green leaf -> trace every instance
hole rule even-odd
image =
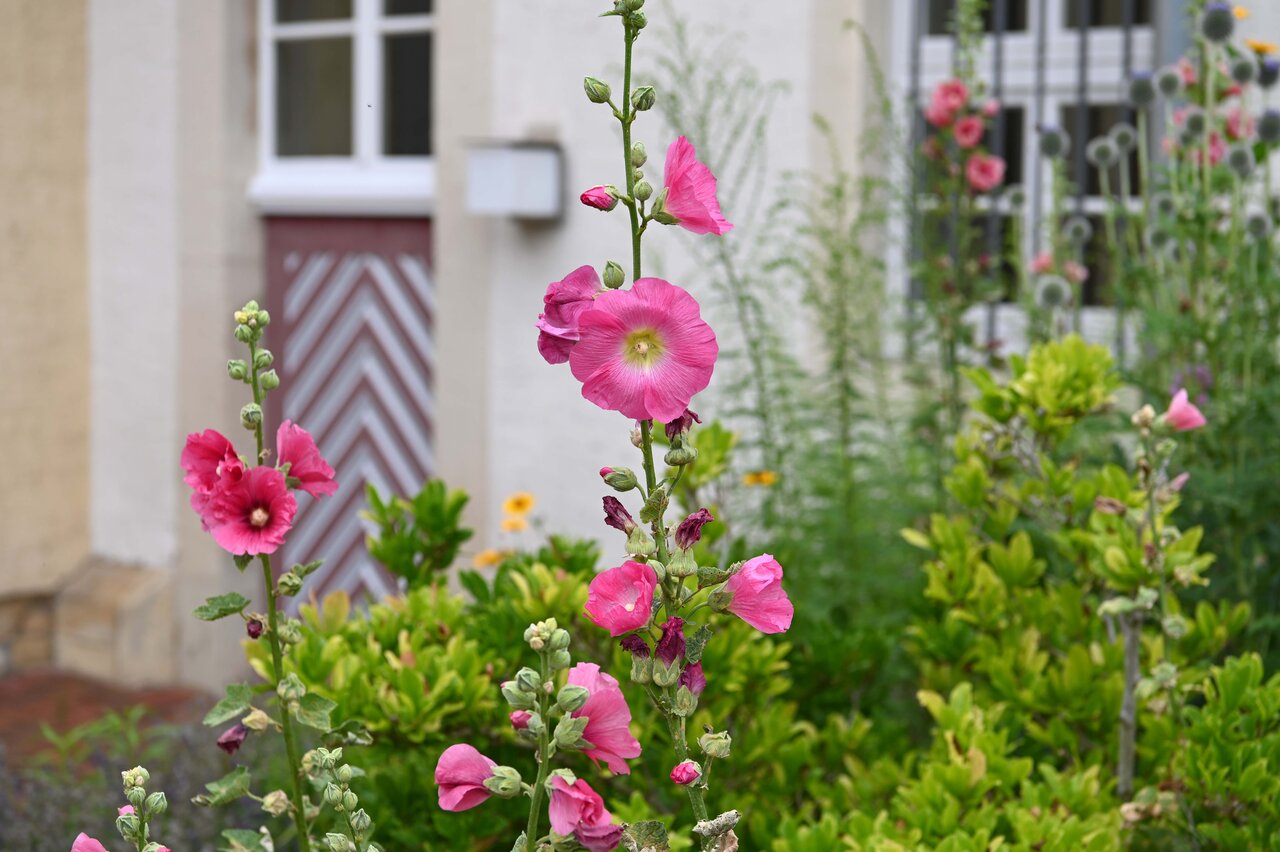
[[[263,835],[259,832],[245,829],[229,829],[222,832],[222,836],[229,845],[222,847],[222,852],[268,852],[268,848],[265,844]]]
[[[702,625],[692,636],[687,639],[685,655],[688,663],[698,663],[701,659],[703,652],[713,633],[708,626]]]
[[[206,715],[203,721],[203,725],[210,726],[219,725],[246,712],[251,707],[252,697],[252,690],[248,684],[229,684],[226,689],[226,696],[215,705]]]
[[[462,571],[458,573],[458,578],[461,584],[472,596],[477,602],[484,603],[491,597],[487,581],[477,571]]]
[[[204,621],[215,621],[237,613],[241,613],[250,602],[247,598],[235,591],[224,595],[208,598],[204,604],[196,608],[194,612],[195,617]]]
[[[900,536],[910,545],[917,548],[928,551],[933,551],[932,543],[927,535],[913,528],[904,528],[899,531]]]
[[[304,578],[318,570],[323,565],[324,559],[318,559],[304,564],[295,564],[290,571]]]
[[[245,571],[248,566],[253,560],[253,556],[245,554],[246,555],[234,555],[233,559],[236,566],[241,572]]]
[[[239,766],[229,774],[218,780],[205,785],[208,792],[198,795],[192,799],[193,804],[210,807],[227,805],[237,800],[248,793],[250,789],[250,773],[246,767]]]
[[[623,836],[623,848],[634,848],[643,852],[666,852],[670,849],[667,831],[664,824],[658,821],[644,821],[627,825],[624,829]]]
[[[294,714],[295,718],[302,724],[323,732],[329,732],[331,728],[330,715],[337,706],[336,702],[313,693],[308,693],[302,697]]]
[[[337,727],[329,730],[324,738],[327,747],[331,748],[350,745],[367,746],[373,744],[373,737],[366,727],[356,720],[348,720]]]

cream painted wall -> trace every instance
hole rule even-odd
[[[74,570],[88,549],[89,447],[89,326],[86,282],[85,133],[86,81],[85,56],[85,4],[79,1],[13,0],[5,3],[0,34],[0,113],[6,130],[0,131],[0,274],[0,313],[5,319],[0,346],[0,442],[5,451],[0,500],[0,595],[51,592]]]

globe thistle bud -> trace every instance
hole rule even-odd
[[[1235,25],[1234,11],[1231,4],[1223,2],[1212,2],[1205,6],[1200,19],[1200,29],[1203,36],[1210,41],[1218,43],[1227,41],[1233,33]]]
[[[1184,81],[1182,76],[1175,67],[1164,67],[1157,73],[1155,80],[1157,89],[1165,98],[1174,98],[1180,96],[1184,90]]]
[[[1266,57],[1261,60],[1258,70],[1258,84],[1265,89],[1269,89],[1275,85],[1280,79],[1280,61],[1273,57]]]
[[[1118,154],[1115,144],[1107,137],[1099,137],[1090,141],[1086,147],[1086,157],[1093,165],[1102,170],[1108,169],[1116,163]]]
[[[588,76],[584,80],[584,90],[589,100],[593,103],[601,104],[606,103],[611,99],[611,89],[608,84],[596,78]]]
[[[1152,200],[1152,205],[1153,209],[1157,215],[1162,217],[1171,218],[1175,216],[1177,212],[1177,206],[1175,198],[1170,193],[1164,192],[1160,192],[1153,195]]]
[[[606,263],[602,276],[604,286],[608,289],[617,289],[625,283],[625,273],[622,267],[617,263],[611,260]]]
[[[1245,228],[1249,235],[1254,239],[1259,241],[1264,240],[1270,235],[1272,224],[1270,218],[1262,210],[1252,210],[1246,215],[1245,222]]]
[[[1230,68],[1230,76],[1237,84],[1245,85],[1253,81],[1257,75],[1259,65],[1252,55],[1243,55],[1234,60]]]
[[[1093,235],[1093,228],[1088,219],[1079,215],[1074,215],[1067,220],[1064,226],[1064,234],[1068,241],[1075,245],[1079,246],[1089,242]]]
[[[1134,149],[1139,141],[1136,129],[1130,124],[1123,122],[1114,126],[1109,133],[1111,141],[1122,154],[1126,154]]]
[[[1197,137],[1201,136],[1207,128],[1207,117],[1204,111],[1197,107],[1192,107],[1187,110],[1184,121],[1184,126],[1187,133]]]
[[[1241,144],[1231,146],[1226,158],[1228,167],[1241,179],[1247,179],[1253,172],[1255,165],[1255,159],[1251,147]]]
[[[1026,192],[1023,186],[1019,185],[1011,185],[1005,189],[1004,195],[1008,204],[1013,211],[1017,211],[1023,209],[1026,203]]]
[[[1156,88],[1152,75],[1148,72],[1136,72],[1131,79],[1129,86],[1129,100],[1135,107],[1144,108],[1151,106],[1156,98]]]
[[[1040,133],[1040,153],[1047,158],[1054,159],[1067,156],[1070,150],[1070,137],[1061,129],[1054,127],[1043,127]]]
[[[1153,250],[1158,251],[1163,250],[1169,243],[1172,239],[1172,235],[1166,230],[1158,226],[1152,226],[1146,229],[1145,236],[1146,245]]]
[[[1070,285],[1063,277],[1056,275],[1046,275],[1040,277],[1037,281],[1035,289],[1035,299],[1037,304],[1043,308],[1052,309],[1065,305],[1071,301],[1071,292]]]
[[[1258,118],[1257,127],[1259,138],[1266,143],[1273,144],[1280,141],[1280,111],[1273,109],[1268,109]]]
[[[647,154],[645,146],[642,142],[635,142],[632,146],[630,157],[631,165],[636,168],[644,166],[647,161]]]
[[[646,111],[652,108],[656,101],[656,93],[653,86],[642,86],[633,90],[631,96],[631,102],[634,109],[638,111]]]

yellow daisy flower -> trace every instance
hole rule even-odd
[[[1248,48],[1257,54],[1263,56],[1267,56],[1275,54],[1280,50],[1276,43],[1263,41],[1254,39],[1245,39],[1245,43]]]
[[[512,515],[503,519],[501,527],[504,532],[521,532],[528,529],[529,523],[525,517],[517,515]]]
[[[503,503],[503,510],[506,514],[511,515],[521,516],[529,513],[535,504],[535,499],[533,495],[527,492],[518,492],[509,496]]]
[[[504,557],[503,552],[492,548],[488,548],[475,554],[472,561],[473,567],[480,569],[493,567],[501,563]]]
[[[1233,6],[1234,17],[1239,20],[1244,20],[1248,18],[1250,14],[1249,10],[1242,6]]]
[[[749,472],[743,475],[742,480],[743,484],[747,486],[763,486],[767,487],[775,484],[778,478],[776,472],[769,470],[761,470],[759,471]]]

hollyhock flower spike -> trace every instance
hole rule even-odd
[[[578,340],[569,352],[569,363],[574,376],[583,383],[582,396],[602,408],[619,411],[627,418],[668,422],[684,414],[692,397],[708,386],[719,350],[714,331],[701,319],[699,303],[684,290],[660,278],[640,278],[630,290],[607,291],[596,298],[594,304],[578,317]]]
[[[277,455],[279,463],[290,465],[287,475],[289,480],[298,480],[297,488],[315,497],[335,494],[338,488],[333,469],[322,456],[314,440],[308,431],[286,419],[277,430]]]
[[[1164,416],[1165,420],[1171,428],[1179,432],[1197,429],[1206,425],[1207,420],[1196,406],[1189,401],[1186,389],[1180,389],[1174,396]]]
[[[580,197],[581,202],[588,207],[607,212],[613,210],[618,202],[618,198],[604,186],[595,186],[582,193]]]
[[[592,852],[606,852],[616,848],[621,839],[622,827],[613,823],[611,814],[604,806],[603,799],[583,779],[575,779],[571,785],[561,774],[556,774],[549,780],[550,798],[548,809],[552,831],[564,837],[574,837],[580,845]]]
[[[697,160],[695,147],[682,135],[668,149],[664,172],[666,195],[663,203],[665,212],[674,217],[679,225],[696,234],[710,234],[723,235],[734,227],[723,216],[716,195],[717,180],[706,165]]]
[[[620,566],[601,572],[589,584],[587,601],[584,608],[592,622],[609,631],[614,638],[642,628],[649,622],[658,578],[653,568],[648,565],[629,560]]]
[[[481,804],[490,797],[491,792],[483,783],[493,775],[493,769],[497,764],[468,744],[455,744],[446,749],[439,758],[435,772],[435,781],[438,786],[438,801],[442,809],[455,812],[467,810]]]
[[[70,852],[109,852],[102,843],[82,832],[76,837],[71,848]]]
[[[585,265],[573,271],[563,279],[549,284],[544,297],[544,311],[539,316],[535,326],[539,329],[538,351],[549,364],[558,364],[568,362],[570,352],[579,339],[579,319],[583,312],[591,308],[595,296],[604,291],[597,273],[593,266]]]
[[[771,634],[786,632],[791,625],[794,608],[782,587],[783,568],[770,554],[763,554],[747,561],[732,575],[721,589],[713,593],[710,603],[714,610],[731,612],[762,633]]]
[[[617,680],[592,663],[578,663],[568,672],[568,684],[584,687],[590,696],[582,707],[571,714],[575,718],[586,717],[588,722],[582,736],[593,747],[585,750],[585,754],[598,764],[602,762],[615,774],[630,774],[630,768],[625,761],[641,755],[641,745],[630,732],[631,712]]]
[[[214,540],[227,551],[236,555],[257,555],[274,553],[284,542],[285,536],[291,527],[297,507],[296,501],[287,486],[284,475],[274,468],[256,467],[246,471],[240,481],[217,491],[207,507],[205,518]]]

